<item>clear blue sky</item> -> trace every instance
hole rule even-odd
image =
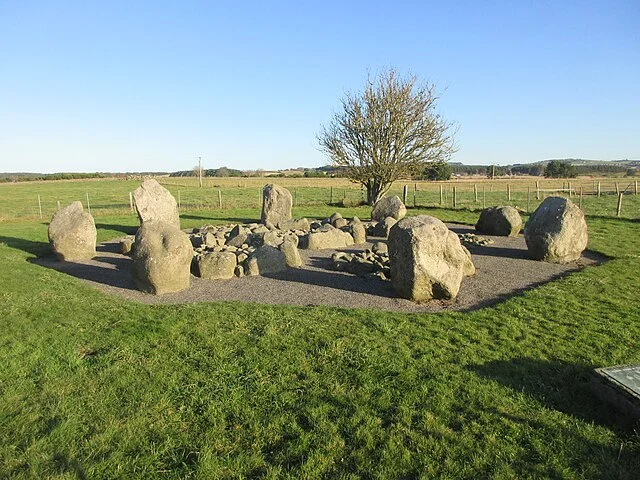
[[[458,124],[456,161],[473,164],[530,162],[547,158],[576,157],[598,159],[640,158],[640,0],[459,2],[346,1],[296,2],[32,1],[0,1],[0,171],[172,171],[192,168],[201,154],[204,168],[225,166],[245,169],[319,166],[329,162],[317,148],[316,133],[338,107],[342,93],[361,89],[369,72],[391,66],[447,89],[438,106],[442,116]]]

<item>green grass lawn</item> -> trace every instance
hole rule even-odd
[[[598,401],[589,390],[592,368],[640,361],[640,222],[590,217],[590,248],[611,257],[611,261],[534,289],[495,306],[470,313],[407,314],[319,307],[266,306],[230,303],[153,306],[135,304],[102,294],[76,279],[28,261],[48,251],[44,222],[4,222],[0,229],[0,478],[385,478],[586,478],[637,479],[640,474],[640,429]],[[220,211],[194,211],[182,216],[183,227],[258,218],[257,208]],[[100,241],[134,231],[138,221],[131,215],[97,217]],[[467,210],[428,209],[409,212],[430,214],[448,221],[475,222],[478,214]],[[337,209],[321,206],[296,209],[294,216],[322,217]],[[342,214],[368,217],[369,208],[342,210]]]

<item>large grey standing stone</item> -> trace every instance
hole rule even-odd
[[[463,248],[457,235],[449,230],[443,222],[433,217],[423,215],[403,219],[394,225],[390,232],[388,241],[391,281],[394,288],[401,297],[417,301],[427,301],[433,299],[453,299],[458,293],[463,276],[475,272],[469,253]]]
[[[141,224],[150,221],[158,221],[170,224],[180,229],[180,222],[177,202],[170,192],[161,185],[154,179],[146,179],[133,193],[136,207]]]
[[[392,197],[383,197],[376,202],[372,211],[371,218],[376,221],[382,221],[387,217],[392,217],[396,220],[399,220],[405,217],[407,210],[401,199],[397,195]]]
[[[267,245],[263,245],[256,250],[245,262],[245,274],[249,276],[262,275],[282,271],[287,269],[287,265],[285,253],[284,253],[277,248]]]
[[[237,258],[235,254],[231,252],[214,252],[210,251],[198,256],[196,263],[199,276],[204,279],[229,279],[233,277],[237,263]]]
[[[503,236],[517,236],[522,227],[522,220],[518,211],[514,207],[508,206],[501,206],[499,207],[490,207],[483,210],[475,227],[476,231],[490,235]]]
[[[552,263],[567,263],[577,260],[586,247],[588,240],[587,225],[582,211],[572,202],[568,199],[563,197],[547,197],[531,216],[525,226],[524,233],[526,243],[531,257],[537,260],[542,260]]]
[[[145,221],[138,230],[135,240],[133,252],[133,277],[134,285],[141,291],[154,294],[161,294],[180,291],[190,287],[190,267],[193,254],[192,245],[187,235],[174,225],[156,221]]]
[[[90,259],[96,255],[96,241],[97,233],[93,217],[87,212],[84,211],[81,201],[75,201],[55,213],[52,218],[48,228],[48,236],[51,247],[57,258],[62,261],[73,261]]]
[[[291,219],[292,197],[291,193],[286,189],[275,184],[267,184],[263,190],[263,197],[261,219],[261,223],[265,224],[276,225],[283,224]]]

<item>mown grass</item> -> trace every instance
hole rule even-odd
[[[589,268],[491,307],[469,313],[407,314],[367,310],[218,303],[163,306],[138,305],[102,294],[78,280],[28,261],[47,252],[45,223],[11,223],[0,224],[0,306],[1,312],[0,351],[0,478],[623,478],[636,479],[640,470],[640,428],[599,402],[588,387],[593,367],[640,361],[639,222],[590,217],[590,248],[612,258],[602,266]],[[194,211],[182,217],[184,227],[257,218],[256,208],[218,212]],[[136,229],[134,216],[103,217],[98,223],[101,241]],[[474,222],[478,214],[467,210],[428,209],[410,213],[428,213],[449,221]],[[325,217],[334,207],[304,207],[294,212],[296,216]],[[367,218],[369,208],[341,211]]]
[[[361,188],[345,179],[263,178],[204,178],[204,188],[199,188],[195,178],[162,177],[158,179],[178,200],[183,214],[199,210],[231,211],[241,209],[254,209],[260,207],[262,187],[269,182],[276,182],[290,189],[296,206],[303,207],[355,205],[363,200],[364,194]],[[45,220],[51,217],[58,207],[58,202],[64,206],[78,199],[86,208],[88,198],[92,213],[97,219],[117,215],[135,215],[130,210],[130,193],[140,185],[140,180],[101,179],[99,180],[30,182],[11,184],[0,184],[0,222],[39,219],[40,209]],[[396,182],[388,194],[403,197],[403,186],[408,185],[406,204],[411,207],[454,208],[454,187],[455,189],[455,209],[479,210],[487,206],[510,205],[528,213],[536,209],[543,198],[569,186],[569,182],[555,179],[538,180],[541,189],[540,200],[536,200],[536,181],[532,179],[503,179],[494,181],[479,179],[475,183],[471,181],[431,182]],[[582,199],[577,195],[571,196],[574,202],[581,205],[586,215],[615,216],[617,204],[614,180],[601,180],[601,197],[592,194],[597,182],[590,180],[574,180],[570,187],[577,193],[582,185],[585,194]],[[625,192],[620,217],[634,219],[640,218],[640,195],[635,195],[634,180],[618,179],[618,190]]]

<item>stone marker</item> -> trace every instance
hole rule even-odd
[[[261,223],[268,225],[277,225],[291,220],[292,196],[288,190],[275,184],[267,184],[263,190],[263,197],[261,219]]]
[[[231,252],[206,252],[196,258],[196,262],[197,270],[200,277],[204,279],[228,279],[233,277],[237,264],[236,255]]]
[[[402,219],[393,226],[389,235],[388,244],[391,280],[394,288],[401,297],[417,301],[427,301],[433,299],[452,299],[457,295],[464,275],[475,271],[468,252],[463,248],[457,235],[449,230],[444,223],[433,217],[424,215]]]
[[[349,230],[353,238],[355,244],[361,244],[366,242],[366,229],[362,223],[358,221],[359,222],[352,222],[349,228]]]
[[[96,241],[97,233],[93,217],[88,212],[84,212],[81,201],[76,201],[57,211],[53,216],[48,228],[48,237],[53,252],[59,261],[71,261],[86,260],[90,259],[96,255]]]
[[[588,240],[587,225],[582,211],[568,199],[563,197],[548,197],[539,206],[529,219],[524,228],[524,237],[531,257],[537,260],[542,260],[552,263],[567,263],[577,260],[586,247]]]
[[[126,236],[121,238],[119,242],[120,252],[124,255],[128,255],[132,253],[132,251],[134,244],[135,240],[135,236],[133,235],[128,235]]]
[[[180,291],[190,287],[190,267],[193,254],[193,249],[189,237],[174,225],[157,221],[144,221],[137,233],[133,253],[133,277],[134,285],[141,291],[154,294],[161,294]]]
[[[522,220],[519,213],[514,207],[508,206],[502,206],[500,207],[490,207],[483,210],[475,227],[476,231],[490,235],[503,236],[517,236],[522,227]]]
[[[245,262],[245,274],[249,276],[262,275],[282,271],[287,269],[287,266],[285,253],[274,247],[267,245],[263,245],[256,250]]]
[[[279,222],[278,227],[282,230],[298,230],[306,232],[310,230],[310,224],[307,218],[300,219],[295,219]]]
[[[180,223],[179,214],[176,201],[169,191],[162,186],[154,179],[146,179],[133,193],[136,207],[141,224],[148,221],[159,221],[168,223],[180,229]]]
[[[338,229],[332,227],[325,231],[313,232],[308,234],[306,244],[306,248],[310,250],[315,250],[333,248],[333,249],[346,247],[354,244],[354,239],[350,234],[339,229]]]
[[[292,267],[298,267],[302,265],[302,261],[297,247],[298,241],[297,235],[292,237],[285,237],[284,242],[281,244],[279,246],[280,251],[284,253],[287,266]]]
[[[373,228],[373,237],[388,237],[389,233],[391,229],[398,221],[392,217],[386,217],[384,220],[377,223],[375,225]]]
[[[633,365],[623,365],[596,369],[591,384],[593,390],[600,399],[610,404],[623,414],[629,417],[630,423],[640,420],[640,364]]]
[[[382,221],[387,217],[393,217],[396,221],[405,217],[407,210],[401,199],[397,195],[392,197],[382,197],[374,206],[371,216],[372,220],[378,221]]]

